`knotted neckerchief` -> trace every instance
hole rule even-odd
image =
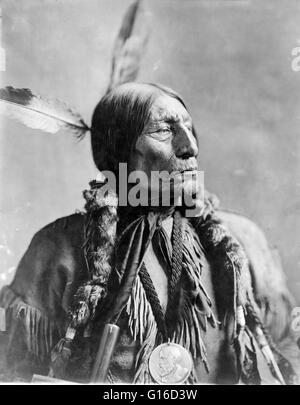
[[[142,264],[139,274],[141,280],[158,326],[159,332],[162,336],[163,341],[167,342],[172,330],[178,309],[179,294],[182,271],[182,257],[183,253],[182,244],[182,219],[179,213],[175,211],[171,241],[172,250],[170,248],[170,244],[166,232],[159,222],[152,238],[152,246],[157,257],[167,263],[168,289],[168,302],[165,316],[164,314],[156,291],[150,276],[147,270],[145,263]]]
[[[205,347],[201,335],[201,329],[206,328],[207,321],[215,327],[217,322],[211,308],[211,302],[201,281],[203,251],[200,242],[192,228],[179,212],[175,210],[172,237],[173,248],[171,258],[169,256],[165,232],[160,224],[160,216],[156,213],[151,213],[137,220],[124,231],[116,250],[117,257],[122,258],[123,245],[135,247],[137,253],[132,261],[132,255],[127,248],[125,258],[116,264],[120,280],[120,287],[113,289],[119,293],[111,300],[117,303],[108,316],[107,322],[116,322],[123,310],[125,305],[129,320],[129,327],[134,340],[138,340],[141,347],[137,356],[136,365],[135,383],[144,383],[151,382],[148,367],[149,356],[157,345],[168,340],[182,345],[190,352],[194,358],[201,358],[208,369]],[[170,264],[170,273],[168,279],[168,303],[166,312],[164,316],[157,294],[143,260],[146,251],[151,241],[155,250],[159,252]],[[139,241],[144,240],[143,244],[134,242],[137,237]],[[129,241],[125,236],[130,234]]]

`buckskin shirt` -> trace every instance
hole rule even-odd
[[[14,280],[9,287],[4,287],[1,292],[1,306],[6,309],[7,319],[7,330],[5,338],[9,343],[3,377],[10,380],[30,380],[34,373],[47,375],[49,371],[51,347],[64,335],[67,322],[67,314],[73,297],[79,285],[90,277],[83,249],[86,214],[75,214],[58,220],[44,228],[36,234],[20,263]],[[207,370],[201,358],[194,359],[197,383],[237,383],[237,372],[235,356],[218,311],[212,269],[198,236],[192,231],[200,248],[201,256],[197,258],[201,264],[201,282],[211,302],[210,306],[218,323],[214,327],[209,322],[201,327],[201,337],[206,353],[206,357],[209,370]],[[234,234],[241,238],[253,267],[253,278],[264,267],[276,266],[275,262],[270,263],[271,254],[262,233],[250,220],[232,213],[218,211],[219,215]],[[133,339],[129,324],[129,313],[124,309],[118,323],[121,329],[121,334],[110,365],[107,383],[133,383],[136,371],[135,366],[137,355],[141,345],[137,338]],[[77,339],[76,346],[64,377],[73,381],[88,382],[91,366],[100,338],[102,325],[100,321],[100,327],[96,328],[87,348],[87,344],[82,336]],[[258,366],[262,383],[275,383],[275,379],[270,372],[257,346]],[[168,249],[172,249],[170,232],[173,226],[173,218],[163,218],[161,225],[164,229],[167,236]],[[150,246],[147,264],[153,262],[154,249]],[[155,284],[168,277],[161,268],[161,273]],[[283,325],[281,330],[276,331],[278,337],[282,338],[287,325]],[[190,239],[183,239],[189,250],[193,249]],[[185,226],[192,228],[190,221],[185,219]],[[167,257],[165,267],[169,265]],[[165,295],[164,300],[166,306],[167,299]],[[258,286],[257,294],[261,293]]]

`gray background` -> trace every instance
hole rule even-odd
[[[142,66],[139,79],[143,81],[161,82],[174,88],[182,94],[191,110],[200,138],[200,166],[205,172],[206,187],[220,197],[223,206],[245,214],[256,221],[265,231],[271,244],[277,246],[281,254],[291,290],[300,302],[300,261],[299,234],[300,182],[299,177],[300,73],[291,70],[291,50],[300,43],[300,1],[237,1],[149,0],[147,5],[152,12],[152,34]],[[94,106],[105,90],[108,82],[113,43],[129,0],[10,0],[1,2],[3,26],[2,41],[6,51],[6,72],[2,74],[2,84],[30,88],[39,94],[56,97],[75,106],[89,124]],[[69,134],[62,131],[56,135],[50,135],[26,128],[10,120],[3,120],[0,138],[1,151],[0,206],[0,286],[10,281],[17,263],[34,233],[46,223],[83,207],[81,192],[96,173],[91,157],[89,137],[79,143]]]

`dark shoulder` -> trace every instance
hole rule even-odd
[[[65,238],[69,236],[75,237],[76,236],[83,237],[84,229],[84,225],[86,217],[86,214],[82,213],[77,213],[59,218],[40,229],[34,236],[34,238],[39,238],[43,237],[48,238]]]
[[[84,242],[84,225],[86,216],[83,214],[74,214],[72,215],[60,218],[39,230],[33,237],[17,268],[14,279],[11,285],[12,289],[21,297],[26,298],[26,302],[43,310],[46,304],[53,308],[54,296],[56,301],[62,296],[66,285],[69,285],[72,290],[76,287],[76,279],[85,277],[86,268],[82,246]],[[48,314],[51,310],[47,308]]]
[[[20,262],[19,267],[28,267],[28,264],[36,266],[38,265],[46,268],[50,262],[52,268],[55,264],[67,264],[72,260],[76,260],[82,249],[81,249],[84,243],[84,233],[86,214],[76,213],[71,215],[60,218],[48,224],[39,230],[33,237],[26,252]]]

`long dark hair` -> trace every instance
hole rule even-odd
[[[130,153],[135,144],[138,137],[142,132],[150,117],[151,107],[156,97],[162,94],[175,98],[186,108],[184,101],[176,92],[169,88],[158,84],[132,83],[127,83],[108,92],[99,102],[94,111],[92,119],[91,138],[92,151],[95,164],[100,171],[105,170],[109,170],[117,174],[119,162],[128,162]]]

